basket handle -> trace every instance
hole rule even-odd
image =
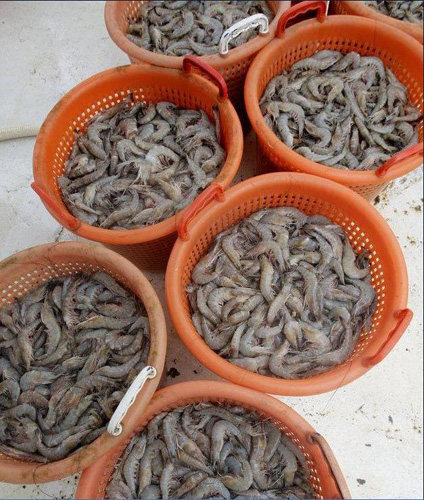
[[[317,444],[320,448],[327,462],[327,464],[332,474],[341,495],[341,497],[335,497],[333,498],[351,499],[351,495],[342,472],[332,451],[326,440],[325,440],[323,436],[316,432],[315,432],[308,435],[308,440],[313,443]]]
[[[381,362],[389,353],[400,339],[404,333],[411,321],[413,316],[413,311],[407,308],[406,309],[400,310],[394,315],[398,317],[398,322],[394,329],[389,333],[385,342],[380,348],[377,353],[370,357],[368,357],[363,360],[363,365],[367,367],[371,367]]]
[[[200,58],[192,56],[186,56],[183,60],[183,70],[188,73],[189,73],[195,68],[206,74],[217,86],[219,90],[219,94],[221,98],[226,99],[228,98],[228,90],[226,82],[222,75],[215,69],[201,60]]]
[[[187,208],[181,217],[177,227],[178,235],[181,240],[186,241],[189,239],[189,235],[187,227],[190,221],[213,200],[224,201],[224,188],[218,182],[214,182],[204,190]]]
[[[121,400],[118,406],[114,412],[109,422],[107,429],[108,433],[113,436],[119,436],[122,432],[123,428],[121,423],[127,412],[134,402],[136,398],[148,379],[152,379],[156,377],[157,371],[155,367],[148,365],[140,371],[140,372],[134,380]]]
[[[259,27],[259,32],[262,34],[267,34],[269,31],[269,22],[267,16],[261,13],[258,13],[241,20],[235,23],[226,30],[223,33],[220,39],[219,46],[219,53],[223,55],[227,54],[229,50],[228,46],[230,41],[238,36],[244,32],[248,31],[249,29]]]
[[[80,221],[73,216],[59,205],[54,198],[49,195],[46,191],[37,184],[34,181],[31,185],[31,187],[38,195],[47,208],[52,212],[61,224],[63,226],[67,229],[71,231],[76,231],[80,225]]]
[[[423,155],[423,142],[413,145],[401,151],[385,162],[385,163],[375,170],[376,177],[381,177],[386,174],[389,169],[399,162],[412,156],[420,154]]]
[[[301,15],[313,10],[317,10],[317,21],[322,22],[326,19],[327,6],[327,2],[324,0],[316,0],[314,1],[308,1],[302,2],[292,7],[283,13],[280,18],[278,22],[276,33],[276,38],[281,38],[284,34],[287,24],[291,20],[292,20]]]

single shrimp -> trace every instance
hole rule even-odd
[[[176,489],[172,493],[172,498],[178,499],[196,487],[201,483],[207,478],[207,473],[199,471],[198,472],[194,472],[189,475],[183,484]]]
[[[191,490],[184,498],[189,498],[204,499],[218,497],[216,496],[226,499],[231,499],[231,494],[229,491],[218,478],[207,478],[198,485]]]
[[[151,484],[152,480],[152,460],[157,454],[162,453],[166,450],[166,445],[161,439],[157,439],[149,444],[148,443],[143,456],[139,464],[139,471],[138,490],[137,494],[139,495],[145,488]]]
[[[259,487],[259,488],[263,490],[267,488],[266,468],[266,464],[264,461],[264,456],[267,446],[267,439],[265,434],[266,433],[262,432],[252,437],[252,449],[249,460],[254,481]]]
[[[191,439],[183,432],[177,430],[177,446],[184,451],[189,455],[195,458],[205,464],[207,460],[205,456],[195,442]]]
[[[240,343],[240,353],[247,357],[253,357],[260,356],[265,354],[270,355],[275,349],[266,346],[258,345],[258,340],[255,336],[255,331],[253,328],[249,328],[246,333],[242,337]]]
[[[58,445],[53,447],[49,447],[43,444],[41,434],[41,432],[37,427],[38,431],[36,434],[37,442],[37,448],[39,453],[51,461],[55,461],[60,460],[69,455],[78,445],[81,441],[91,430],[84,429],[72,435],[65,439]]]
[[[198,471],[202,471],[209,475],[213,475],[212,469],[199,460],[186,453],[184,450],[178,449],[178,458],[180,462],[188,467],[193,470]]]
[[[49,405],[48,399],[41,395],[38,391],[34,390],[22,392],[16,402],[18,405],[23,404],[29,404],[34,407],[38,409],[48,409]]]
[[[344,245],[343,251],[343,255],[342,264],[344,273],[350,278],[355,279],[362,279],[366,277],[370,272],[368,267],[362,268],[364,269],[360,269],[355,265],[356,257],[357,257],[348,241],[346,241]]]
[[[123,463],[124,463],[122,470],[126,483],[130,489],[133,496],[137,496],[137,484],[136,484],[139,467],[139,463],[144,454],[146,449],[147,439],[146,435],[144,433],[139,437],[135,437],[135,442],[131,449],[131,451]]]
[[[49,371],[33,370],[28,372],[27,372],[21,377],[20,381],[20,385],[22,392],[32,390],[37,386],[42,385],[46,385],[50,384],[60,376]]]
[[[61,328],[57,320],[52,307],[50,301],[46,299],[43,304],[41,311],[41,319],[44,324],[46,328],[47,336],[46,344],[45,357],[51,354],[57,349],[62,333]]]
[[[112,367],[110,366],[105,366],[95,371],[94,376],[105,377],[111,379],[120,379],[126,376],[128,372],[132,368],[137,365],[141,358],[142,354],[143,353],[139,352],[133,356],[128,362],[121,365]]]
[[[7,379],[0,383],[0,404],[2,407],[11,408],[15,407],[19,400],[21,391],[19,383],[13,379]],[[28,402],[26,401],[22,401],[21,403]]]
[[[172,462],[168,462],[164,467],[162,473],[160,477],[160,487],[163,500],[164,499],[168,499],[169,497],[170,487],[170,483],[172,479],[172,475],[174,470],[174,465]]]
[[[222,238],[221,245],[222,249],[233,264],[239,270],[241,266],[240,258],[239,254],[235,248],[235,243],[238,236],[237,234],[232,234]]]
[[[225,420],[221,420],[214,424],[212,429],[211,442],[211,459],[213,464],[217,464],[219,460],[220,453],[224,444],[224,440],[226,436],[234,436],[239,439],[243,439],[240,431],[233,423]]]
[[[309,308],[316,319],[321,318],[323,310],[323,299],[322,292],[315,274],[301,265],[297,267],[300,274],[301,274],[304,280],[305,297],[305,301],[308,305]]]
[[[176,433],[177,417],[174,413],[170,412],[164,419],[162,423],[162,427],[163,437],[169,454],[171,458],[175,458],[177,455],[177,437]]]
[[[198,308],[202,315],[215,325],[219,324],[219,318],[220,314],[217,314],[212,311],[206,301],[203,290],[200,286],[197,291],[196,299]]]
[[[244,491],[249,489],[253,482],[253,475],[251,467],[249,461],[243,458],[239,459],[241,466],[241,474],[235,476],[225,475],[221,477],[222,483],[228,488],[236,492]]]
[[[210,452],[210,438],[205,434],[196,428],[191,419],[191,410],[188,406],[182,414],[182,426],[184,431],[186,435],[192,439],[197,445],[205,456],[209,456]]]
[[[228,361],[237,366],[241,368],[245,369],[254,373],[257,373],[266,370],[268,366],[270,357],[267,355],[261,355],[263,356],[258,356],[254,358],[229,358]]]

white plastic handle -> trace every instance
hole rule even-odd
[[[263,13],[258,13],[241,20],[228,28],[222,35],[219,44],[219,54],[228,54],[228,46],[230,41],[251,28],[255,28],[259,26],[259,32],[263,34],[268,33],[269,29],[269,24],[268,19]]]
[[[141,390],[148,379],[152,379],[157,375],[157,371],[155,367],[148,365],[139,373],[130,386],[113,414],[107,428],[108,433],[114,436],[117,436],[121,434],[123,429],[121,423],[127,412],[134,402],[138,394]]]

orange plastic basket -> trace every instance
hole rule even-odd
[[[260,176],[247,180],[228,190],[221,198],[210,203],[207,209],[193,215],[194,220],[187,219],[179,231],[180,237],[173,248],[168,265],[165,281],[167,303],[171,319],[180,338],[195,357],[212,372],[234,383],[272,394],[295,396],[312,395],[334,390],[355,380],[383,359],[391,350],[404,332],[412,318],[412,312],[407,308],[408,288],[407,272],[401,249],[389,226],[372,205],[348,188],[328,180],[304,174],[284,173],[274,173]],[[287,380],[253,373],[232,364],[210,349],[203,339],[197,332],[191,319],[190,308],[185,288],[190,282],[193,268],[206,252],[215,236],[240,220],[265,207],[294,206],[309,215],[318,214],[326,216],[344,229],[353,247],[358,250],[364,248],[370,253],[372,283],[377,295],[377,304],[370,331],[361,335],[353,353],[347,361],[324,373],[303,379]]]
[[[0,262],[0,308],[25,294],[42,283],[52,278],[67,276],[80,272],[93,273],[100,270],[110,274],[125,287],[133,292],[145,306],[150,325],[150,351],[147,363],[156,369],[156,376],[146,382],[122,421],[122,433],[117,437],[105,432],[89,445],[65,459],[45,464],[16,460],[0,453],[0,481],[18,484],[28,484],[41,483],[58,480],[75,473],[93,464],[104,454],[121,443],[133,432],[139,417],[155,392],[160,380],[165,361],[167,337],[165,320],[161,304],[152,286],[139,269],[122,257],[99,245],[70,242],[41,245],[19,252]]]
[[[387,24],[389,28],[396,28],[406,33],[414,38],[423,45],[423,25],[418,25],[413,23],[392,18],[368,6],[362,1],[348,1],[344,0],[342,1],[332,1],[330,6],[332,11],[337,14],[344,14],[366,17]]]
[[[245,77],[250,64],[257,53],[268,43],[273,39],[280,15],[290,7],[290,1],[267,1],[268,6],[275,16],[269,26],[269,33],[265,35],[259,35],[242,46],[232,49],[225,55],[218,54],[200,57],[203,61],[220,72],[227,83],[230,97],[237,109],[243,109],[243,89]],[[146,1],[133,0],[129,1],[107,1],[105,7],[105,23],[110,36],[117,46],[126,53],[133,63],[147,63],[157,66],[169,68],[182,68],[183,57],[169,56],[152,52],[137,46],[126,37],[126,33],[130,19],[136,19],[141,6]]]
[[[182,107],[203,109],[213,119],[212,108],[217,105],[220,114],[221,142],[227,154],[226,160],[216,180],[224,189],[231,183],[239,167],[243,149],[243,133],[235,110],[228,98],[225,82],[218,73],[195,58],[186,57],[183,70],[148,67],[141,65],[129,65],[106,70],[82,82],[63,97],[48,115],[37,137],[33,159],[34,188],[53,217],[67,229],[84,238],[102,243],[125,256],[141,268],[159,269],[164,268],[176,237],[175,231],[178,219],[184,211],[155,225],[127,231],[112,230],[91,226],[78,220],[69,212],[62,199],[56,180],[64,172],[66,160],[74,142],[74,130],[84,131],[88,121],[96,114],[123,100],[131,92],[135,101],[151,102],[170,101]],[[214,84],[192,71],[197,68],[214,80]]]
[[[423,57],[422,46],[402,32],[394,29],[374,20],[355,16],[325,16],[326,2],[314,1],[298,4],[281,16],[275,39],[268,44],[258,55],[250,67],[245,84],[245,97],[246,109],[251,123],[257,135],[258,155],[258,166],[265,171],[286,170],[307,173],[335,181],[349,187],[371,201],[387,186],[388,182],[406,174],[422,164],[423,150],[423,124],[421,119],[419,134],[420,144],[411,147],[395,155],[375,171],[347,171],[319,164],[307,159],[286,146],[271,130],[266,124],[259,107],[259,101],[269,81],[275,76],[292,66],[295,62],[308,57],[320,50],[336,50],[346,53],[354,50],[363,55],[378,56],[392,70],[403,84],[407,86],[411,102],[423,112]],[[318,9],[318,18],[301,22],[285,30],[288,21],[312,9]]]
[[[272,397],[252,390],[235,386],[224,382],[210,381],[193,381],[178,384],[159,390],[152,398],[145,412],[139,419],[137,429],[133,434],[142,430],[153,417],[164,411],[169,411],[177,407],[200,402],[228,403],[241,406],[256,412],[264,418],[273,421],[281,430],[285,434],[293,440],[302,451],[309,466],[311,475],[310,479],[315,491],[315,498],[342,499],[351,498],[349,491],[338,464],[329,446],[323,437],[314,431],[310,424],[288,406]],[[106,488],[122,453],[133,436],[129,436],[120,446],[103,457],[94,465],[84,471],[81,477],[76,494],[76,499],[106,499]]]

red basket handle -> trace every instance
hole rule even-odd
[[[214,182],[203,191],[187,208],[180,218],[177,229],[179,238],[184,241],[189,240],[189,235],[187,227],[190,221],[213,200],[224,201],[224,188],[218,183]]]
[[[308,440],[313,443],[317,444],[320,448],[327,462],[327,464],[333,476],[339,490],[341,496],[335,496],[332,498],[351,499],[351,495],[342,472],[332,451],[326,440],[319,433],[315,432],[308,435]]]
[[[212,79],[217,86],[219,90],[219,94],[221,98],[228,99],[228,90],[226,82],[222,75],[215,69],[201,60],[200,58],[192,56],[186,56],[183,60],[183,70],[188,73],[192,71],[194,67],[198,69]]]
[[[46,206],[64,227],[69,230],[74,231],[78,229],[80,225],[80,221],[73,216],[65,210],[47,193],[39,186],[34,181],[31,185],[31,187],[38,195]]]
[[[308,1],[302,2],[292,7],[283,13],[280,18],[278,22],[276,33],[277,38],[283,37],[288,21],[292,20],[301,15],[313,10],[317,10],[317,21],[322,22],[326,19],[327,6],[327,2],[324,0],[316,0],[314,1]]]
[[[406,329],[412,320],[413,314],[412,310],[406,308],[397,312],[396,315],[398,318],[398,322],[394,329],[389,333],[385,342],[380,348],[378,352],[374,355],[370,357],[365,358],[363,361],[364,366],[369,367],[374,366],[382,361],[389,353],[400,339],[404,333]]]
[[[375,170],[376,177],[380,177],[386,174],[389,169],[399,162],[403,160],[413,156],[419,154],[423,155],[423,141],[421,143],[413,145],[401,151],[385,162],[385,163]]]

